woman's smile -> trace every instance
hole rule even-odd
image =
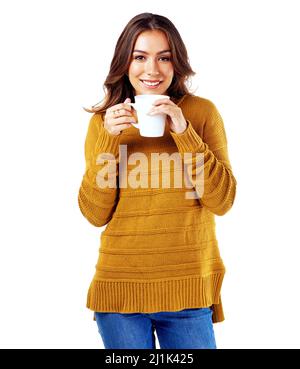
[[[151,82],[144,80],[140,80],[142,85],[144,85],[142,86],[148,89],[156,89],[161,85],[162,81],[152,82]]]

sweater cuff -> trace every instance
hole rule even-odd
[[[100,153],[110,153],[114,155],[116,159],[117,158],[119,154],[119,149],[120,137],[121,133],[118,135],[113,135],[108,132],[103,126],[100,126],[100,130],[98,139],[95,146],[95,153],[96,155]]]
[[[187,122],[187,126],[186,130],[182,133],[178,134],[174,132],[170,131],[170,133],[174,140],[178,148],[179,152],[185,152],[200,153],[204,152],[206,148],[204,143],[202,139],[197,133],[194,129],[190,121],[188,119]]]

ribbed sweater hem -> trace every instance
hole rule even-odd
[[[224,275],[224,271],[204,276],[189,276],[185,277],[161,280],[141,281],[113,280],[103,280],[93,279],[88,291],[87,302],[87,308],[95,312],[141,313],[152,313],[164,311],[177,311],[190,308],[212,307],[213,313],[212,319],[214,323],[223,321],[224,317],[220,294],[221,287]]]

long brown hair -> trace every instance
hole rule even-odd
[[[136,40],[142,32],[150,30],[159,30],[165,33],[170,47],[174,72],[173,80],[167,91],[172,101],[176,102],[186,94],[191,95],[186,85],[190,77],[196,74],[190,66],[187,51],[184,43],[178,31],[172,22],[167,18],[160,15],[149,13],[143,13],[136,16],[130,20],[120,35],[116,45],[114,55],[110,67],[109,73],[104,83],[103,88],[105,95],[104,99],[100,101],[101,105],[97,106],[99,103],[93,105],[91,109],[82,107],[86,112],[94,113],[98,112],[103,114],[108,108],[122,102],[129,97],[133,103],[134,99],[134,90],[130,82],[127,74],[132,58],[132,54]]]

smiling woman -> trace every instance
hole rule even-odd
[[[130,83],[135,89],[136,95],[147,93],[163,94],[167,94],[167,91],[172,82],[174,74],[174,68],[170,57],[171,53],[166,35],[165,33],[158,30],[154,30],[152,31],[146,31],[140,34],[135,43],[133,54],[133,59],[130,64],[128,74]]]
[[[224,215],[232,206],[235,198],[236,182],[229,159],[226,134],[222,118],[215,105],[209,100],[192,94],[186,84],[194,73],[189,63],[186,48],[174,24],[166,17],[150,13],[142,13],[131,19],[119,37],[108,75],[104,84],[106,92],[103,104],[88,111],[92,112],[85,143],[86,170],[83,176],[78,195],[79,208],[87,220],[96,227],[107,226],[101,235],[101,246],[94,276],[89,287],[87,297],[87,307],[93,311],[105,348],[155,348],[154,328],[160,343],[160,348],[216,348],[213,324],[224,320],[221,296],[221,288],[225,270],[215,233],[215,215]],[[165,115],[163,136],[143,137],[133,124],[136,120],[131,108],[138,105],[138,100],[151,100],[152,106],[147,115],[139,116],[141,123],[148,128],[158,122],[151,115]],[[98,175],[103,173],[107,175],[112,186],[99,186]],[[192,191],[188,191],[178,183],[187,182]],[[153,168],[152,157],[157,164]]]
[[[105,95],[104,99],[94,105],[90,108],[84,108],[87,112],[104,114],[109,108],[129,98],[133,101],[136,94],[144,93],[167,94],[173,102],[177,103],[184,95],[191,95],[187,86],[191,77],[195,74],[189,63],[187,50],[183,41],[177,29],[169,19],[158,15],[152,15],[149,13],[142,13],[152,20],[147,23],[146,19],[138,16],[131,19],[121,34],[117,42],[111,63],[109,73],[104,83],[104,87]],[[160,82],[158,86],[148,86],[151,81]]]

